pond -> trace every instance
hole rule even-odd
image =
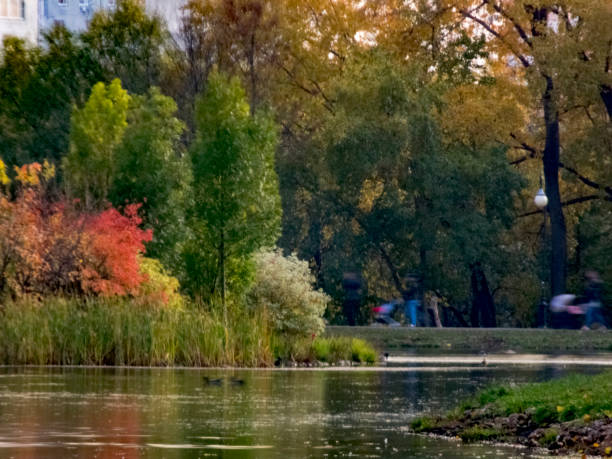
[[[233,370],[11,367],[0,368],[0,457],[29,458],[34,457],[57,458],[77,457],[122,458],[179,458],[219,457],[228,458],[384,457],[536,457],[534,452],[493,445],[463,445],[459,442],[412,435],[406,431],[410,421],[420,414],[442,412],[484,386],[494,383],[516,383],[545,380],[561,376],[571,371],[594,372],[592,367],[546,366],[515,366],[463,367],[402,366],[372,369],[276,370]]]

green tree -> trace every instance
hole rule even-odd
[[[61,26],[56,26],[43,35],[43,47],[29,47],[21,40],[14,38],[5,38],[0,60],[0,153],[10,166],[46,159],[58,163],[68,150],[70,119],[73,105],[80,105],[84,103],[93,84],[103,78],[100,69],[86,48],[81,47],[77,37]]]
[[[137,0],[127,0],[119,2],[117,8],[111,12],[100,10],[93,17],[88,28],[81,36],[84,47],[88,49],[95,61],[99,63],[105,75],[105,80],[109,81],[114,78],[119,78],[130,93],[144,94],[151,86],[158,84],[161,72],[164,47],[168,34],[159,17],[150,17],[146,14],[143,4]]]
[[[72,115],[70,137],[70,152],[63,160],[63,166],[67,191],[70,196],[81,199],[86,209],[97,209],[102,207],[108,196],[117,165],[115,151],[122,141],[124,132],[127,126],[127,116],[130,97],[122,87],[120,80],[116,79],[108,85],[99,82],[93,87],[92,92],[85,106],[81,109],[75,109]]]
[[[503,233],[513,223],[514,201],[523,182],[508,163],[505,149],[489,145],[476,148],[460,143],[444,144],[434,112],[442,108],[441,94],[422,68],[404,69],[378,50],[368,52],[345,63],[345,74],[331,94],[335,100],[334,114],[329,116],[319,137],[305,156],[307,167],[300,163],[294,170],[295,195],[285,199],[285,219],[302,220],[302,225],[291,224],[284,227],[283,247],[301,247],[300,256],[314,261],[319,270],[320,284],[339,301],[342,270],[359,269],[366,280],[370,294],[380,298],[396,297],[402,288],[403,277],[408,271],[422,272],[426,289],[435,292],[454,304],[465,304],[478,293],[478,310],[483,322],[493,324],[495,318],[491,296],[479,293],[484,289],[483,275],[502,274],[500,239]],[[471,279],[478,276],[477,291],[473,291]],[[489,305],[484,309],[485,297]]]
[[[188,162],[182,154],[180,141],[185,125],[175,117],[177,104],[170,98],[161,94],[159,88],[151,88],[146,95],[131,97],[127,118],[127,124],[121,143],[117,145],[114,155],[114,171],[108,199],[117,207],[127,203],[142,203],[144,226],[154,229],[154,240],[146,246],[148,256],[160,259],[165,266],[173,266],[175,274],[180,264],[180,244],[185,238],[185,207],[190,191],[191,174]]]
[[[191,151],[194,181],[194,201],[192,211],[192,225],[195,237],[186,252],[188,264],[189,286],[194,294],[204,297],[219,292],[225,305],[226,281],[235,289],[244,281],[249,264],[255,251],[264,246],[272,246],[278,237],[281,211],[277,177],[274,167],[274,156],[277,145],[277,129],[270,115],[259,112],[251,116],[244,89],[236,78],[229,80],[215,72],[209,80],[207,90],[197,103],[196,114],[197,132]]]

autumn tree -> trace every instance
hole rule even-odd
[[[488,54],[486,66],[491,75],[513,83],[515,87],[507,86],[515,95],[526,90],[531,96],[524,106],[536,121],[517,129],[515,125],[507,126],[503,142],[517,152],[514,160],[517,165],[527,159],[540,159],[549,200],[548,211],[551,221],[551,241],[550,278],[552,294],[565,292],[567,271],[567,225],[564,207],[600,198],[608,199],[607,178],[596,172],[591,176],[578,166],[583,163],[585,148],[573,152],[567,148],[581,138],[594,126],[609,132],[608,90],[610,82],[609,68],[611,32],[604,24],[611,16],[611,5],[605,1],[586,2],[579,0],[564,2],[547,1],[543,2],[490,0],[479,2],[466,0],[461,2],[440,2],[431,6],[427,12],[416,11],[409,6],[404,7],[405,16],[417,17],[424,30],[428,28],[436,38],[422,40],[430,50],[449,42],[454,30],[461,30],[472,38],[485,36],[484,49]],[[593,156],[605,161],[605,148],[608,141],[589,143]],[[570,192],[572,180],[582,185],[574,191],[578,196],[564,201],[561,196],[564,189]],[[505,123],[502,112],[498,123]]]
[[[245,279],[252,254],[261,247],[274,244],[279,231],[280,215],[280,203],[277,177],[274,168],[274,155],[277,144],[277,134],[275,125],[269,115],[259,112],[251,116],[245,93],[239,81],[235,78],[228,80],[221,74],[216,73],[211,76],[206,92],[197,103],[197,135],[191,149],[194,195],[191,226],[195,236],[185,254],[188,265],[187,270],[190,277],[188,287],[198,296],[206,298],[219,293],[225,305],[226,287],[227,280],[235,288],[245,283]],[[227,272],[237,274],[228,277]]]

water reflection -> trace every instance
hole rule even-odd
[[[442,368],[420,367],[351,371],[273,371],[134,369],[0,368],[0,456],[20,458],[48,457],[151,458],[182,457],[262,458],[313,457],[429,457],[441,455],[448,457],[530,457],[531,453],[503,447],[464,445],[456,442],[409,435],[405,430],[411,419],[420,414],[442,412],[450,408],[459,400],[492,383],[517,383],[550,379],[566,374],[571,369],[559,367],[514,367],[463,368],[451,367]],[[595,368],[579,367],[576,371],[593,372]]]

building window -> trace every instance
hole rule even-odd
[[[21,0],[0,0],[0,17],[9,18],[19,18],[23,17],[21,9]]]
[[[26,18],[26,7],[25,0],[21,0],[20,7],[21,5],[21,18],[25,20]]]

